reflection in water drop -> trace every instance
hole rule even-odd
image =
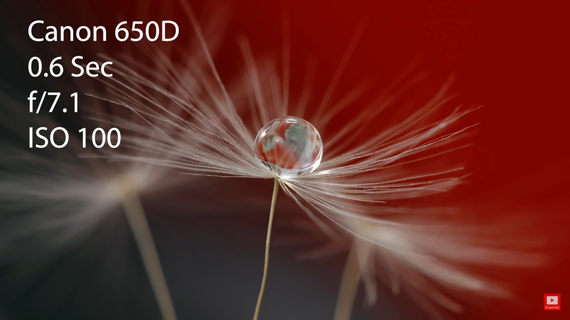
[[[294,177],[309,173],[315,170],[319,165],[322,159],[323,147],[321,138],[315,127],[307,121],[296,117],[286,117],[273,120],[262,128],[259,132],[255,140],[255,151],[258,158],[273,171],[283,178]]]

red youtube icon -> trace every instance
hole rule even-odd
[[[561,310],[561,294],[544,294],[544,310]]]

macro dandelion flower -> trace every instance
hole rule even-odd
[[[106,151],[92,148],[84,141],[72,134],[67,135],[68,143],[65,148],[25,149],[19,147],[29,138],[21,135],[21,128],[35,127],[58,128],[58,122],[44,115],[25,114],[26,107],[9,97],[1,95],[3,119],[20,119],[20,121],[2,121],[2,129],[7,137],[20,143],[3,143],[1,162],[0,203],[3,214],[0,241],[0,258],[5,261],[16,260],[23,257],[49,257],[63,253],[85,240],[103,225],[103,221],[116,211],[117,205],[122,207],[137,244],[153,290],[164,319],[176,319],[174,310],[149,226],[139,197],[141,193],[155,192],[175,185],[177,180],[167,178],[169,169],[138,163],[112,163],[105,160],[116,150]],[[90,106],[95,114],[103,111],[102,103]],[[106,128],[110,125],[100,116],[101,121],[97,123],[98,127]],[[137,119],[131,119],[129,123],[132,129],[136,129]],[[109,116],[115,122],[123,118],[116,114]],[[81,154],[90,156],[78,158]]]
[[[365,88],[361,86],[339,97],[335,89],[356,42],[350,43],[346,54],[319,102],[312,102],[311,81],[304,83],[299,97],[290,96],[290,70],[287,45],[284,50],[285,61],[280,64],[254,57],[246,40],[239,41],[245,63],[244,70],[231,81],[224,81],[217,71],[208,41],[190,8],[183,4],[188,17],[194,28],[199,50],[191,52],[194,64],[172,62],[159,50],[149,50],[156,63],[151,72],[142,73],[135,71],[141,67],[132,61],[114,60],[114,79],[102,79],[114,95],[109,101],[133,111],[156,131],[153,144],[146,144],[144,139],[130,139],[125,146],[146,151],[144,156],[119,156],[114,159],[152,164],[177,169],[188,175],[219,177],[272,179],[274,183],[269,215],[263,276],[254,318],[258,318],[267,276],[271,233],[278,191],[282,189],[330,239],[353,242],[353,248],[349,256],[337,308],[336,320],[349,319],[358,279],[366,280],[369,303],[375,300],[374,285],[379,263],[385,271],[382,275],[396,293],[402,288],[432,312],[430,300],[456,313],[462,308],[432,285],[431,281],[461,290],[501,297],[509,295],[500,286],[457,268],[457,260],[491,265],[497,255],[511,252],[489,249],[473,240],[460,228],[441,227],[426,220],[405,221],[402,216],[414,212],[422,216],[441,209],[412,209],[397,205],[403,200],[415,199],[447,191],[462,183],[469,174],[463,164],[450,156],[467,145],[463,140],[473,126],[460,125],[460,120],[474,109],[460,106],[448,112],[453,97],[449,93],[449,82],[419,107],[403,116],[390,112],[398,106],[405,106],[407,92],[422,80],[422,76],[412,77],[406,71],[355,115],[347,116],[346,110],[358,104]],[[522,260],[512,258],[512,264],[517,265]],[[332,125],[342,121],[342,127]],[[464,255],[468,249],[473,255]]]

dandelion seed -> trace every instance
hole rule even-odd
[[[245,71],[233,82],[222,81],[193,12],[182,2],[199,40],[203,56],[202,65],[187,67],[165,62],[164,55],[158,51],[154,52],[160,62],[156,70],[172,83],[165,85],[157,83],[136,72],[137,66],[129,62],[115,61],[114,79],[104,79],[116,95],[114,103],[134,111],[155,128],[175,128],[175,132],[159,130],[154,144],[146,145],[131,140],[132,147],[142,149],[151,155],[167,155],[166,160],[152,157],[125,156],[120,159],[159,165],[178,169],[190,175],[241,178],[275,179],[269,217],[262,283],[253,319],[258,318],[267,275],[271,232],[278,190],[283,189],[319,228],[332,238],[352,238],[358,251],[366,250],[365,256],[386,257],[387,264],[405,267],[406,272],[393,279],[411,284],[421,296],[435,293],[425,284],[425,277],[445,281],[465,290],[503,292],[469,275],[458,272],[453,266],[435,263],[429,258],[444,254],[435,246],[418,246],[424,238],[418,237],[405,225],[400,224],[395,217],[406,212],[405,208],[383,206],[385,202],[419,198],[447,191],[461,183],[466,175],[463,164],[443,157],[466,146],[459,143],[471,127],[455,126],[460,119],[473,110],[459,107],[442,117],[438,113],[450,100],[448,83],[418,110],[376,132],[370,129],[384,111],[401,104],[405,92],[419,82],[419,77],[410,77],[405,73],[341,128],[330,129],[331,120],[344,117],[342,111],[354,104],[363,91],[359,87],[335,100],[333,93],[341,71],[335,75],[317,110],[310,111],[306,108],[308,92],[303,92],[298,99],[289,96],[290,84],[282,81],[289,79],[289,63],[285,61],[282,76],[272,63],[259,63],[254,57],[246,40],[240,42],[246,65]],[[348,319],[355,291],[354,284],[344,288],[349,304],[337,319]],[[453,311],[458,311],[457,305],[444,295],[434,298]],[[359,270],[369,263],[354,263],[354,258],[348,262],[350,270]],[[425,239],[437,239],[439,231],[428,228]],[[188,77],[201,80],[191,86],[186,85]],[[458,245],[455,255],[472,248]],[[366,273],[350,276],[353,283]],[[352,258],[362,254],[351,253]]]
[[[254,316],[254,320],[258,319],[259,312],[263,295],[267,275],[270,241],[276,201],[279,185],[279,180],[303,175],[314,171],[319,165],[321,161],[323,152],[322,143],[319,133],[312,124],[302,119],[293,117],[287,117],[282,119],[275,119],[262,128],[257,135],[255,141],[255,148],[256,156],[272,171],[276,174],[272,199],[267,236],[264,269],[262,283]]]
[[[362,116],[346,130],[342,130],[327,144],[327,140],[321,141],[318,133],[311,124],[294,117],[285,117],[272,122],[270,117],[279,117],[284,111],[280,109],[267,109],[267,104],[256,104],[261,111],[252,115],[269,124],[254,138],[255,127],[246,127],[226,89],[217,76],[214,68],[209,77],[201,73],[202,84],[198,87],[188,88],[183,85],[176,68],[170,66],[167,71],[174,74],[174,81],[180,84],[175,94],[142,77],[125,64],[117,61],[115,74],[123,76],[120,81],[118,76],[109,83],[118,95],[114,102],[135,111],[151,125],[163,127],[168,124],[179,131],[172,135],[164,132],[156,137],[158,143],[142,146],[135,140],[133,147],[143,149],[150,154],[166,154],[169,161],[146,157],[126,156],[121,159],[156,164],[179,169],[193,175],[228,177],[269,178],[275,179],[274,193],[271,206],[267,246],[268,250],[278,185],[326,232],[333,236],[339,233],[338,227],[368,241],[373,242],[369,237],[358,233],[346,220],[355,219],[360,221],[380,219],[367,216],[370,207],[403,194],[414,197],[441,192],[459,183],[461,178],[454,175],[462,170],[462,166],[434,172],[422,172],[401,177],[398,166],[437,156],[437,154],[425,155],[425,151],[430,151],[449,143],[462,133],[464,129],[443,134],[452,123],[464,115],[466,111],[453,113],[439,122],[420,125],[433,110],[445,102],[443,91],[437,94],[431,102],[403,122],[344,153],[338,151],[346,148],[345,143],[339,136],[351,137],[361,129],[358,124],[365,125],[369,119]],[[295,133],[297,126],[293,127],[288,146],[285,131],[287,123],[284,119],[292,119],[306,128]],[[253,95],[265,96],[269,93],[261,88],[254,78],[250,78]],[[262,287],[255,314],[257,318],[268,266],[265,263]],[[160,103],[155,96],[170,98],[172,102],[167,106]],[[306,136],[298,141],[293,140],[301,133]],[[314,213],[313,209],[321,213],[326,220]],[[153,94],[144,93],[141,89],[150,90]],[[443,154],[452,150],[439,150]],[[322,142],[327,152],[323,154]],[[255,73],[259,79],[263,74]]]

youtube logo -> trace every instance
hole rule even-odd
[[[561,294],[544,294],[544,310],[561,310]]]

